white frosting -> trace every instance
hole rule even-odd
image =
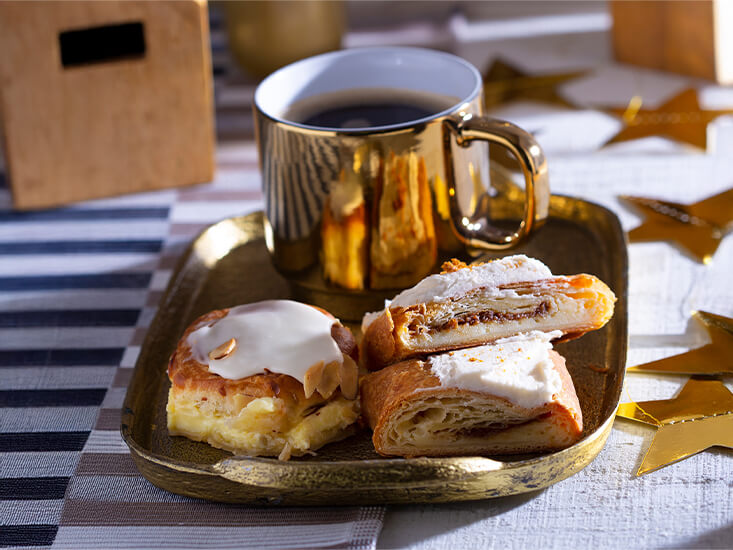
[[[465,293],[480,287],[486,287],[490,292],[492,288],[512,283],[534,281],[549,278],[552,274],[548,267],[538,260],[522,255],[514,255],[476,266],[471,266],[452,272],[430,275],[411,288],[405,290],[396,296],[391,303],[391,307],[406,307],[426,302],[439,302]],[[502,291],[495,289],[496,295],[506,292],[513,293],[513,291]]]
[[[555,369],[549,353],[552,348],[551,340],[561,336],[563,332],[557,331],[547,333],[533,331],[508,338],[498,340],[494,344],[453,351],[430,357],[429,362],[432,373],[440,379],[441,386],[491,393],[523,407],[533,408],[552,401],[554,395],[560,393],[562,386],[561,377]]]
[[[290,375],[303,383],[306,370],[321,361],[327,364],[334,361],[340,363],[344,360],[341,351],[331,335],[331,327],[337,321],[310,306],[290,300],[270,300],[231,308],[227,315],[210,326],[204,326],[190,333],[187,340],[195,359],[208,365],[209,371],[225,378],[235,380],[261,373],[266,369],[272,372]],[[213,360],[208,357],[210,352],[232,338],[236,340],[237,346],[233,353],[221,359]]]

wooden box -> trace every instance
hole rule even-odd
[[[81,200],[211,181],[214,169],[214,133],[212,83],[207,8],[205,0],[175,1],[122,1],[0,2],[0,113],[7,169],[15,208],[28,209],[61,205]]]
[[[609,3],[613,20],[612,40],[615,56],[619,61],[714,80],[722,84],[733,84],[733,3],[729,0],[669,0],[623,1],[616,0]]]

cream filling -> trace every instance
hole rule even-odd
[[[337,320],[308,305],[288,300],[270,300],[232,308],[226,316],[189,334],[187,341],[196,360],[208,366],[209,371],[228,379],[236,380],[268,371],[289,375],[303,383],[309,369],[320,362],[326,365],[331,363],[342,364],[344,356],[331,335],[331,327]],[[210,358],[210,353],[232,339],[236,341],[234,350],[220,358]]]
[[[514,283],[535,281],[553,277],[548,267],[538,260],[522,255],[514,255],[476,266],[471,266],[452,272],[430,275],[411,288],[407,289],[399,294],[392,300],[390,307],[407,307],[421,303],[442,301],[469,292],[478,288],[486,288],[490,294],[493,290],[498,295],[504,292],[514,293],[511,291],[502,291],[495,287]]]
[[[551,340],[561,337],[563,333],[559,331],[547,332],[534,331],[498,340],[494,344],[453,351],[432,356],[428,360],[432,372],[440,381],[441,386],[488,393],[504,398],[517,405],[531,409],[553,401],[562,389],[562,380],[555,368],[550,353],[552,349]]]
[[[305,416],[290,416],[282,399],[265,397],[252,400],[236,414],[228,414],[213,407],[210,403],[187,399],[182,396],[176,396],[171,389],[167,406],[167,422],[170,435],[181,435],[197,441],[204,441],[214,446],[235,453],[240,453],[252,456],[279,456],[286,460],[290,455],[299,456],[309,451],[315,450],[329,442],[339,440],[351,434],[353,430],[348,428],[356,421],[359,414],[359,402],[341,397],[326,403],[318,410]]]

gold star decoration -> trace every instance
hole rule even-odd
[[[690,144],[705,150],[707,145],[707,127],[710,122],[721,115],[733,114],[733,109],[725,110],[704,110],[700,108],[697,90],[693,89],[686,89],[666,102],[656,109],[642,109],[642,99],[638,96],[633,97],[628,107],[624,108],[604,108],[604,112],[622,118],[626,126],[608,141],[606,145],[613,143],[653,136],[662,136]]]
[[[655,426],[657,431],[636,474],[638,476],[689,457],[714,446],[721,446],[733,449],[733,395],[720,380],[698,379],[693,377],[685,385],[675,399],[624,403],[619,406],[617,416]]]
[[[581,71],[541,75],[528,75],[511,65],[500,60],[495,60],[484,76],[484,84],[485,106],[489,109],[511,101],[522,100],[538,101],[575,109],[577,107],[561,96],[555,89],[561,84],[584,75],[588,71]]]
[[[642,224],[628,233],[631,242],[663,241],[672,241],[684,249],[699,261],[709,263],[724,236],[733,229],[733,188],[714,196],[689,205],[670,202],[649,198],[630,196],[621,196],[620,198],[640,209],[646,218]]]
[[[684,353],[632,367],[626,370],[630,372],[639,372],[685,374],[726,375],[733,375],[733,318],[729,318],[703,311],[695,311],[692,316],[703,325],[710,337],[711,343]]]

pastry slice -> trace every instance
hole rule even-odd
[[[373,443],[378,453],[384,456],[454,456],[518,454],[562,449],[578,441],[582,433],[582,414],[571,378],[565,366],[564,358],[551,349],[550,340],[560,334],[535,332],[499,340],[495,344],[448,352],[420,360],[414,359],[395,364],[366,376],[361,383],[362,414],[373,430]]]
[[[404,359],[441,351],[489,343],[498,339],[529,331],[560,331],[559,339],[567,340],[602,327],[612,317],[615,297],[607,285],[592,275],[553,276],[549,269],[539,261],[520,254],[486,263],[468,266],[458,261],[446,262],[442,273],[427,277],[413,287],[402,292],[382,312],[366,315],[362,324],[364,336],[361,345],[362,358],[368,370],[375,370]]]
[[[307,305],[285,300],[273,300],[211,312],[199,318],[186,330],[169,362],[168,375],[171,382],[167,407],[167,422],[170,435],[179,435],[239,454],[254,456],[274,456],[284,459],[309,453],[330,442],[342,439],[354,433],[359,412],[355,342],[352,333],[328,313]]]

